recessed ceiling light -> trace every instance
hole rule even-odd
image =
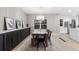
[[[43,9],[43,7],[39,7],[39,9]]]
[[[73,11],[70,9],[67,11],[70,13]]]

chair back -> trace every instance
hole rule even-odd
[[[52,32],[49,30],[47,30],[48,34],[48,37],[50,37]]]
[[[45,34],[38,34],[36,37],[37,41],[42,42],[46,41],[45,40]]]

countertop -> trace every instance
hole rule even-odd
[[[25,29],[30,27],[26,27],[26,28],[15,29],[11,30],[4,30],[0,31],[0,34],[2,34],[14,31]]]

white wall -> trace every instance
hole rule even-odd
[[[69,35],[71,39],[76,41],[79,42],[79,34],[78,36],[79,32],[79,28],[75,29],[70,29],[70,35]]]
[[[76,23],[76,28],[78,25],[78,16],[67,16],[59,15],[58,17],[59,21],[61,19],[63,19],[64,23],[65,21],[69,21],[71,24],[71,20],[74,19],[75,19]]]
[[[51,31],[55,33],[59,32],[59,24],[58,19],[58,15],[48,14],[44,14],[45,17],[47,17],[47,28],[51,30]],[[37,14],[29,14],[31,15],[27,15],[27,17],[28,21],[27,21],[30,27],[33,29],[33,21],[35,16],[37,16]]]
[[[64,26],[64,22],[67,21],[70,23],[71,23],[71,20],[74,19],[76,20],[76,28],[78,25],[78,16],[69,16],[59,15],[58,18],[58,20],[63,19],[63,26],[61,27],[60,28],[60,33],[67,33],[67,28],[65,27]]]
[[[27,16],[26,15],[20,8],[16,7],[0,7],[0,31],[3,30],[4,26],[4,16],[7,17],[11,17],[18,20],[22,20],[26,23],[24,24],[27,24]]]

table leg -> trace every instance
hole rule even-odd
[[[46,46],[47,48],[48,46],[48,37],[47,33],[45,38]]]

